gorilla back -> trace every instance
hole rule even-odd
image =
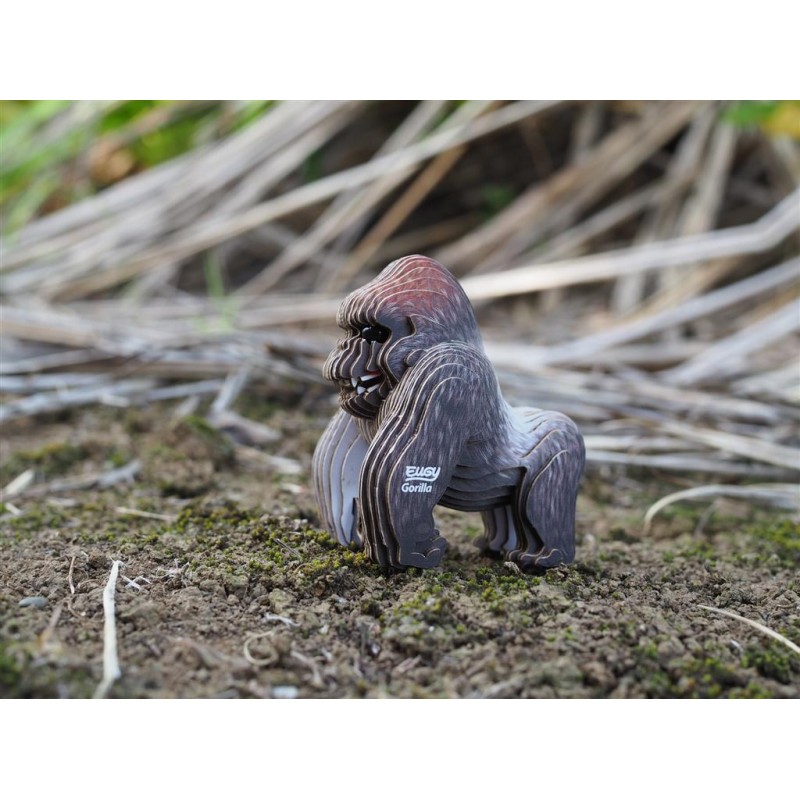
[[[341,407],[318,442],[313,461],[314,488],[324,523],[342,545],[362,546],[373,560],[390,567],[433,567],[440,563],[446,544],[433,524],[434,505],[481,512],[486,532],[479,545],[527,568],[544,568],[572,561],[575,550],[575,502],[585,460],[583,440],[575,424],[561,413],[509,406],[502,396],[493,368],[485,354],[472,307],[457,280],[438,262],[418,254],[394,261],[372,281],[345,298],[337,319],[346,334],[326,362],[323,375],[339,387]]]

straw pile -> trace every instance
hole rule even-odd
[[[791,508],[798,504],[800,365],[800,150],[796,141],[730,125],[722,104],[712,102],[564,103],[547,101],[378,103],[278,102],[243,128],[4,234],[1,253],[2,347],[0,422],[91,403],[132,404],[191,396],[216,398],[208,418],[247,425],[229,410],[242,388],[272,393],[288,380],[320,384],[319,366],[334,340],[334,314],[341,297],[396,257],[417,251],[437,258],[458,276],[476,306],[491,357],[510,399],[565,411],[578,421],[586,436],[589,464],[647,467],[693,475],[692,481]],[[54,133],[51,124],[31,134],[30,148]]]

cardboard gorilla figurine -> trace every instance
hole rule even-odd
[[[563,414],[531,408],[511,408],[502,397],[493,368],[485,354],[473,310],[461,286],[442,264],[417,254],[393,262],[372,281],[348,296],[339,308],[338,323],[346,334],[324,365],[324,375],[339,387],[341,409],[328,425],[315,450],[313,464],[314,487],[323,522],[342,545],[363,546],[371,559],[387,567],[434,567],[441,561],[446,543],[434,526],[433,509],[438,504],[457,509],[481,512],[486,532],[479,545],[527,568],[545,568],[573,560],[576,497],[585,459],[583,440],[575,424]]]

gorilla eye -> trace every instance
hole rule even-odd
[[[367,340],[381,343],[385,343],[388,339],[391,333],[389,329],[383,326],[376,325],[374,326],[365,326],[360,330],[361,337]]]

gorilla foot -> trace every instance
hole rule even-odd
[[[422,541],[417,541],[413,550],[407,550],[401,547],[398,556],[398,564],[405,567],[431,568],[438,566],[442,559],[446,548],[446,542],[444,538],[438,535],[438,530],[433,537]]]
[[[506,557],[509,561],[515,562],[523,571],[531,571],[542,570],[565,563],[565,559],[558,549],[553,549],[543,548],[535,552],[524,551],[519,549],[509,552]]]

